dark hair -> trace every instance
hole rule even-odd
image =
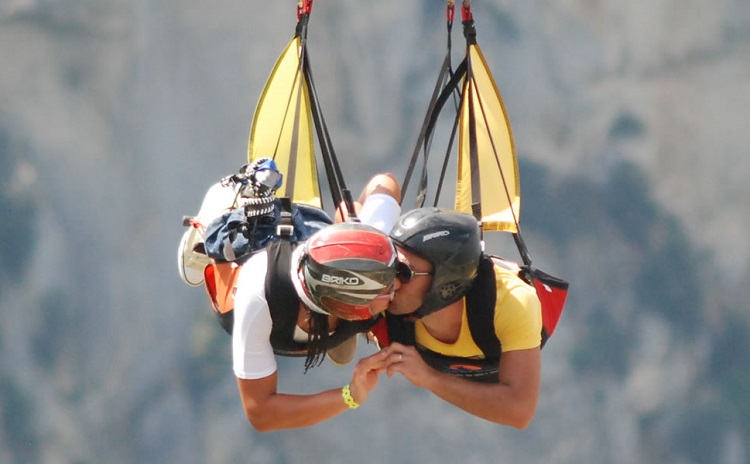
[[[329,333],[329,327],[328,316],[314,311],[307,310],[308,324],[308,331],[307,354],[305,362],[305,374],[310,368],[318,366],[324,361],[328,343]]]

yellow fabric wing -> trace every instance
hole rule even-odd
[[[456,201],[455,206],[457,210],[473,214],[478,213],[483,223],[483,229],[487,231],[503,231],[517,233],[517,224],[520,212],[520,185],[516,153],[510,125],[500,93],[488,68],[478,45],[470,45],[469,50],[469,73],[464,83],[464,96],[460,114]],[[471,160],[471,116],[473,112],[476,137],[476,160]]]
[[[284,177],[284,183],[277,193],[278,197],[290,197],[293,202],[317,207],[321,207],[321,202],[314,147],[313,130],[309,90],[301,65],[302,39],[296,35],[279,57],[266,83],[256,108],[250,132],[248,148],[248,161],[251,162],[262,157],[273,158]]]

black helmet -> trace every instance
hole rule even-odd
[[[394,246],[385,234],[376,228],[361,223],[347,222],[328,226],[312,235],[306,242],[295,250],[295,271],[292,278],[299,297],[313,311],[334,316],[350,321],[370,319],[375,315],[370,312],[370,303],[392,285],[396,274],[395,265],[397,255]]]
[[[390,233],[390,238],[399,246],[429,261],[433,267],[433,280],[422,305],[415,313],[419,318],[438,310],[462,298],[469,289],[476,274],[482,253],[480,233],[480,223],[470,214],[442,210],[433,207],[415,209],[401,216]]]

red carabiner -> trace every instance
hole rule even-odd
[[[297,20],[300,20],[301,15],[306,14],[310,15],[312,8],[313,0],[298,0],[297,5]]]
[[[470,2],[465,0],[462,6],[462,19],[464,22],[467,21],[472,21],[473,19]]]

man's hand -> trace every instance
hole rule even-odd
[[[407,380],[416,386],[429,389],[429,385],[430,381],[436,378],[437,371],[427,365],[414,347],[404,345],[395,342],[381,351],[387,353],[386,366],[387,376],[391,377],[395,373],[399,373],[404,376]]]

